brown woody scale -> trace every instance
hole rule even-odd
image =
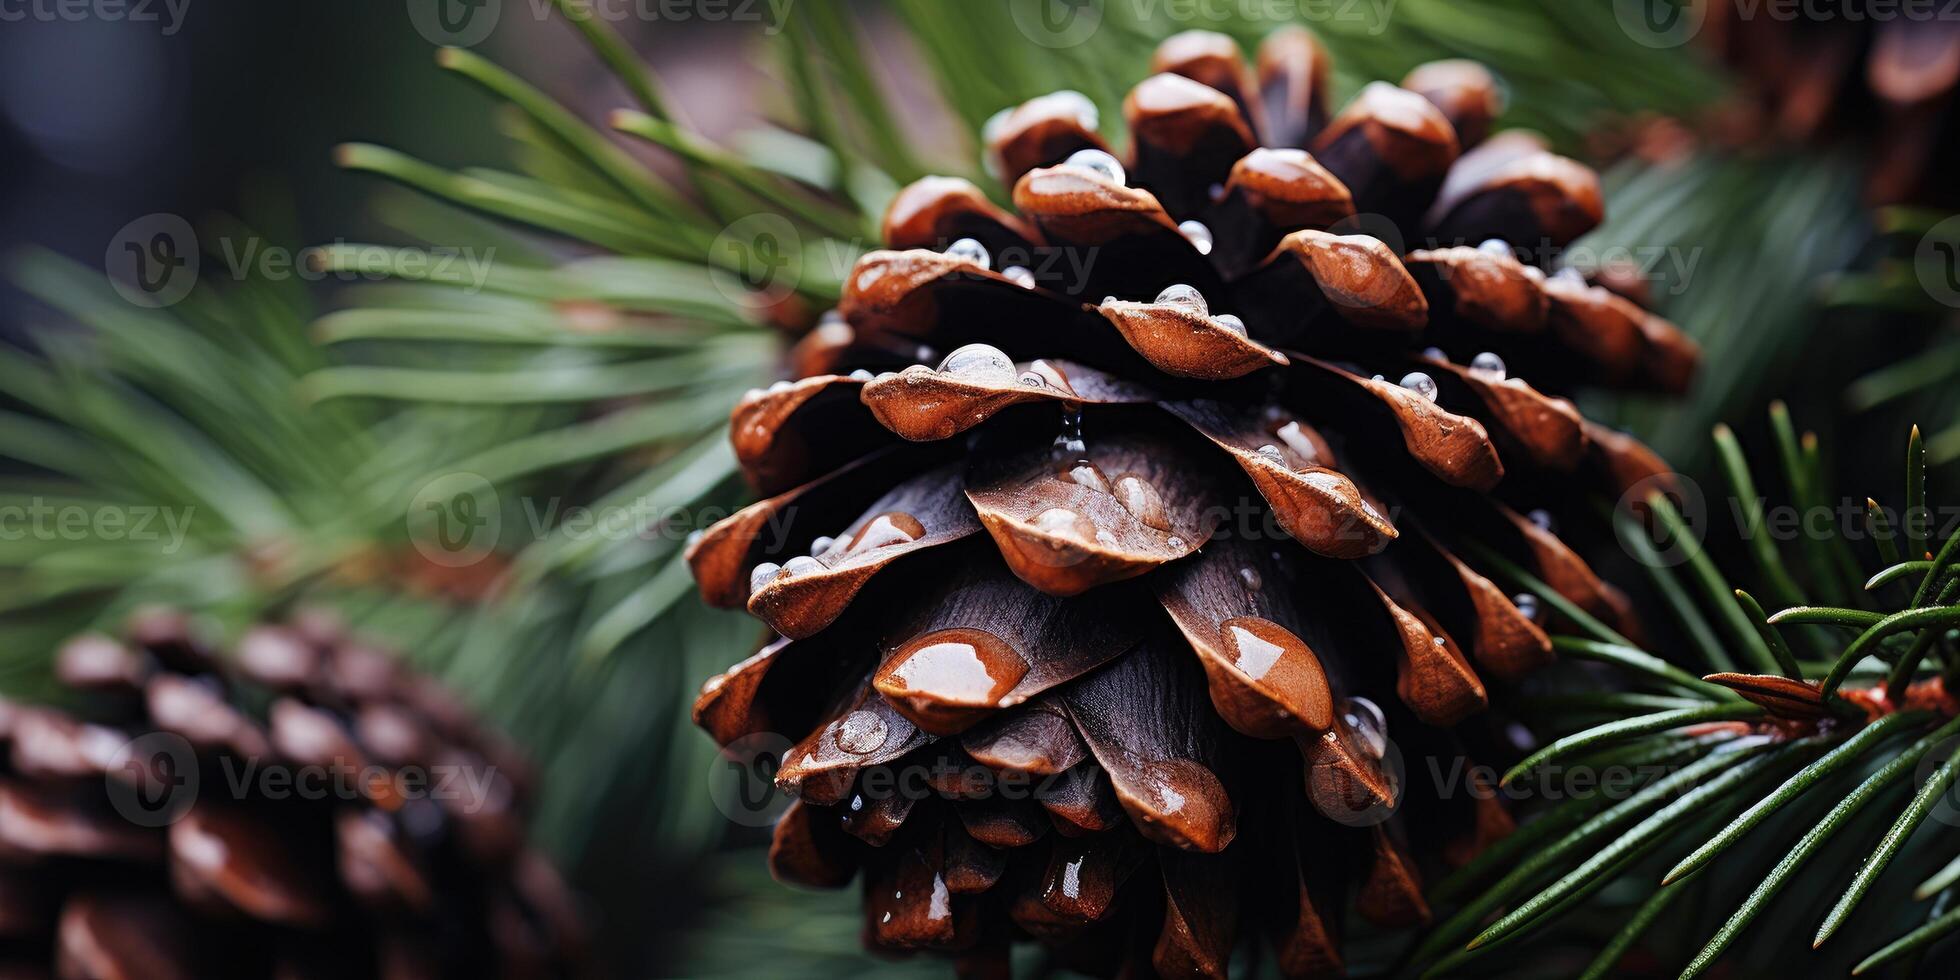
[[[103,980],[199,980],[234,977],[547,978],[580,975],[582,932],[574,900],[549,863],[526,847],[523,811],[531,780],[524,762],[430,678],[412,673],[383,651],[349,637],[330,615],[305,612],[290,625],[254,626],[227,659],[199,641],[182,614],[152,609],[133,616],[122,640],[94,633],[72,639],[58,654],[57,677],[78,693],[79,712],[0,701],[0,961],[0,976]],[[450,767],[470,773],[483,797],[435,783]],[[313,773],[304,784],[258,773]],[[431,778],[407,783],[409,771]]]
[[[1079,97],[1036,98],[990,123],[988,151],[1019,213],[1003,211],[965,180],[930,177],[901,190],[884,219],[885,244],[854,267],[840,309],[796,344],[792,380],[746,396],[732,414],[734,451],[764,499],[702,533],[686,553],[707,602],[749,610],[778,638],[704,687],[694,718],[723,745],[769,731],[794,740],[776,780],[795,800],[776,827],[770,862],[780,879],[825,887],[863,878],[866,942],[881,948],[955,950],[971,972],[1001,972],[1011,940],[1038,938],[1077,968],[1223,976],[1235,946],[1262,935],[1288,976],[1338,973],[1345,911],[1390,928],[1425,920],[1419,869],[1462,861],[1511,825],[1500,805],[1397,781],[1384,752],[1449,760],[1490,744],[1484,677],[1515,678],[1552,659],[1544,624],[1497,588],[1458,542],[1481,541],[1616,628],[1634,630],[1624,600],[1546,525],[1594,490],[1610,495],[1665,468],[1651,453],[1517,376],[1673,391],[1688,383],[1697,352],[1674,328],[1613,291],[1527,265],[1487,240],[1561,246],[1601,220],[1597,177],[1521,131],[1485,138],[1498,107],[1494,80],[1474,63],[1419,67],[1401,87],[1374,83],[1335,116],[1323,108],[1327,62],[1310,33],[1289,28],[1266,39],[1250,72],[1232,40],[1201,31],[1170,38],[1124,106],[1133,144],[1122,181],[1072,155],[1107,149]],[[1360,213],[1385,216],[1434,245],[1398,256],[1378,239],[1326,230]],[[1500,353],[1514,377],[1466,366],[1483,351]],[[1397,382],[1414,370],[1434,379],[1436,399]]]

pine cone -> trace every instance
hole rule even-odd
[[[1873,203],[1955,203],[1946,176],[1960,160],[1960,125],[1956,125],[1955,89],[1960,88],[1960,24],[1938,6],[1914,13],[1899,4],[1853,3],[1802,8],[1802,15],[1772,15],[1756,4],[1720,0],[1706,4],[1698,37],[1742,77],[1746,96],[1718,119],[1714,138],[1724,141],[1770,139],[1801,143],[1840,140],[1868,151],[1867,193]]]
[[[1485,139],[1498,108],[1497,85],[1481,66],[1455,61],[1419,67],[1400,88],[1376,82],[1334,117],[1323,108],[1327,61],[1309,33],[1289,28],[1265,40],[1252,73],[1229,38],[1199,31],[1170,38],[1124,106],[1135,147],[1119,162],[1097,134],[1094,106],[1074,92],[1034,99],[989,123],[987,154],[1020,213],[1005,213],[965,180],[930,177],[900,191],[883,221],[887,246],[856,263],[841,305],[791,351],[795,379],[745,396],[732,418],[735,453],[764,499],[705,531],[686,554],[708,603],[748,608],[779,637],[704,687],[694,717],[723,745],[769,731],[793,740],[776,782],[796,799],[777,825],[770,861],[783,880],[839,887],[861,872],[869,944],[959,951],[970,969],[1001,969],[1010,940],[1037,937],[1080,968],[1223,976],[1240,933],[1264,932],[1289,976],[1338,972],[1344,909],[1389,928],[1425,920],[1420,869],[1464,860],[1510,826],[1497,802],[1399,777],[1397,761],[1503,751],[1485,723],[1485,677],[1516,678],[1552,658],[1541,609],[1498,590],[1470,546],[1526,569],[1589,614],[1631,632],[1625,600],[1550,529],[1557,514],[1583,521],[1582,501],[1666,473],[1653,454],[1516,376],[1674,391],[1689,382],[1697,352],[1676,329],[1615,292],[1519,260],[1513,244],[1542,261],[1601,219],[1597,176],[1520,131]],[[1380,238],[1326,230],[1352,221],[1390,238],[1420,228],[1424,246],[1401,256]]]
[[[87,712],[0,702],[0,740],[11,752],[0,786],[0,974],[85,979],[241,977],[560,977],[578,973],[580,930],[574,900],[547,861],[525,848],[522,811],[532,780],[519,756],[428,677],[413,674],[386,653],[347,636],[331,615],[306,612],[289,625],[257,625],[242,638],[234,659],[221,658],[196,638],[185,616],[160,608],[133,616],[124,641],[87,633],[62,647],[56,670]]]

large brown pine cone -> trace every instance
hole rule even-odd
[[[0,975],[78,980],[201,980],[219,977],[549,978],[576,975],[581,933],[574,901],[547,861],[526,848],[523,811],[531,780],[521,759],[431,679],[412,673],[387,653],[347,636],[330,614],[304,613],[291,624],[255,626],[228,659],[199,642],[184,615],[151,609],[132,618],[123,641],[93,633],[72,639],[58,654],[58,677],[77,692],[77,712],[0,701],[0,745],[9,750],[0,784]]]
[[[1461,543],[1474,541],[1530,571],[1587,612],[1632,631],[1623,601],[1550,527],[1600,489],[1609,495],[1665,469],[1648,451],[1538,389],[1596,382],[1674,391],[1687,384],[1697,353],[1676,329],[1612,290],[1520,262],[1510,244],[1545,260],[1602,216],[1596,175],[1519,132],[1490,137],[1497,86],[1480,66],[1452,61],[1418,68],[1402,87],[1376,83],[1331,118],[1322,107],[1327,64],[1310,34],[1287,29],[1264,42],[1253,74],[1230,39],[1200,32],[1169,39],[1124,107],[1135,146],[1119,163],[1097,135],[1093,106],[1071,92],[1035,99],[990,123],[988,153],[1020,213],[1005,213],[964,180],[929,177],[901,191],[884,220],[887,245],[854,267],[841,307],[791,352],[796,379],[747,396],[733,413],[734,451],[764,499],[699,536],[687,556],[709,603],[748,608],[780,637],[705,686],[695,717],[723,745],[774,732],[793,740],[776,781],[796,799],[777,825],[771,861],[782,879],[838,887],[862,873],[867,941],[879,947],[959,950],[971,968],[1000,968],[1009,940],[1036,937],[1082,968],[1223,976],[1238,938],[1264,932],[1289,976],[1337,972],[1345,910],[1391,928],[1423,921],[1422,870],[1461,860],[1510,826],[1496,803],[1395,774],[1396,757],[1450,762],[1490,745],[1484,678],[1521,676],[1552,657],[1538,603],[1506,597]],[[1360,226],[1425,244],[1401,257],[1376,237],[1326,232],[1360,213]]]

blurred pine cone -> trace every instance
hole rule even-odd
[[[1698,36],[1742,77],[1742,95],[1719,116],[1713,138],[1721,142],[1770,141],[1805,143],[1840,140],[1864,149],[1868,156],[1867,194],[1873,203],[1957,204],[1948,176],[1960,161],[1960,128],[1955,95],[1960,83],[1960,24],[1943,5],[1919,6],[1882,1],[1809,6],[1781,13],[1743,0],[1703,0],[1705,19]]]
[[[1502,593],[1480,569],[1507,561],[1621,631],[1636,630],[1623,600],[1551,528],[1586,521],[1588,496],[1665,475],[1658,458],[1543,391],[1594,383],[1674,392],[1688,384],[1698,352],[1677,330],[1616,292],[1540,266],[1602,217],[1597,176],[1521,131],[1485,138],[1499,109],[1498,86],[1480,65],[1452,61],[1419,67],[1401,86],[1370,84],[1337,116],[1324,110],[1328,63],[1310,33],[1288,28],[1266,39],[1251,72],[1231,39],[1197,31],[1168,39],[1124,107],[1135,146],[1120,162],[1099,137],[1093,104],[1066,91],[1005,111],[987,126],[989,165],[1012,190],[1015,215],[958,178],[928,177],[900,191],[883,221],[887,249],[861,258],[840,304],[791,351],[794,379],[748,395],[732,415],[734,451],[764,499],[702,533],[686,555],[707,601],[753,612],[780,636],[704,688],[694,716],[724,746],[774,732],[792,741],[776,781],[796,799],[777,825],[770,859],[779,878],[827,887],[862,875],[868,944],[959,951],[969,970],[1002,970],[1009,941],[1034,936],[1079,968],[1222,976],[1241,935],[1264,933],[1288,976],[1339,972],[1345,909],[1388,928],[1423,922],[1422,871],[1463,861],[1511,825],[1495,799],[1400,776],[1399,757],[1452,762],[1511,751],[1487,722],[1484,677],[1513,678],[1551,660],[1545,609]]]
[[[580,925],[572,897],[547,861],[526,849],[523,810],[531,778],[514,751],[433,682],[347,634],[332,615],[306,612],[287,625],[255,626],[228,660],[199,641],[183,614],[152,608],[133,616],[122,641],[94,633],[75,638],[60,651],[57,674],[77,695],[77,712],[0,701],[0,742],[10,750],[0,790],[0,975],[94,980],[237,977],[562,977],[578,973]]]

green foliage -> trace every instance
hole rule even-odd
[[[1672,773],[1640,776],[1645,783],[1626,800],[1561,802],[1523,825],[1518,864],[1496,881],[1497,862],[1475,861],[1436,888],[1439,898],[1467,897],[1413,954],[1413,965],[1435,976],[1482,969],[1491,948],[1517,941],[1560,942],[1558,925],[1579,929],[1616,883],[1639,902],[1588,967],[1587,976],[1608,976],[1650,929],[1674,927],[1676,936],[1651,943],[1665,967],[1693,977],[1713,968],[1764,917],[1779,916],[1777,927],[1758,926],[1748,953],[1734,952],[1755,973],[1785,965],[1826,971],[1839,962],[1859,973],[1916,953],[1960,927],[1960,917],[1947,912],[1960,861],[1930,876],[1907,896],[1888,869],[1952,857],[1938,825],[1953,820],[1947,793],[1960,771],[1960,726],[1945,692],[1960,674],[1960,589],[1953,586],[1960,535],[1913,540],[1894,527],[1926,525],[1908,512],[1896,523],[1874,506],[1868,531],[1885,533],[1887,545],[1860,554],[1844,527],[1782,546],[1770,537],[1759,500],[1742,512],[1751,562],[1790,606],[1767,618],[1750,594],[1732,588],[1669,499],[1657,492],[1644,502],[1658,540],[1674,543],[1679,564],[1665,560],[1641,523],[1623,515],[1620,533],[1656,579],[1687,600],[1674,606],[1688,641],[1665,658],[1610,637],[1558,639],[1558,651],[1613,667],[1615,689],[1667,699],[1540,698],[1535,715],[1561,736],[1505,774],[1508,781],[1603,745],[1654,755],[1689,747]],[[1820,469],[1777,405],[1771,427],[1788,436],[1781,474],[1807,509],[1823,508]],[[1716,442],[1734,493],[1754,501],[1755,482],[1733,435],[1718,430]],[[1814,926],[1816,955],[1793,939],[1810,894],[1837,896]],[[1694,677],[1692,671],[1732,671],[1730,653],[1752,641],[1762,649],[1748,657],[1759,674]],[[1848,876],[1811,860],[1825,852],[1862,855]],[[1915,432],[1908,453],[1908,486],[1923,487],[1923,459]],[[1569,813],[1579,806],[1606,807],[1602,814],[1576,826]],[[1515,575],[1513,583],[1556,601],[1544,585]],[[1917,788],[1906,798],[1890,792],[1910,775]],[[1798,648],[1823,651],[1823,659],[1799,660]],[[1675,908],[1698,910],[1683,922]]]

